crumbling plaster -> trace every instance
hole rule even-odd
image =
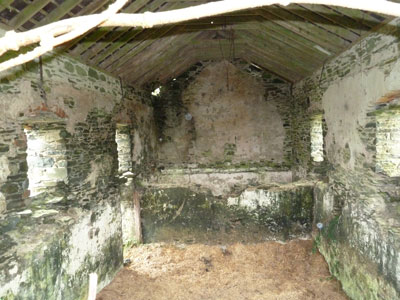
[[[323,112],[327,128],[325,142],[327,161],[324,165],[325,183],[318,184],[314,195],[316,201],[315,222],[320,222],[324,226],[317,239],[321,252],[327,260],[331,271],[342,283],[344,289],[352,299],[398,299],[400,292],[399,270],[400,266],[399,230],[400,226],[398,194],[399,186],[398,178],[391,178],[376,168],[376,116],[380,111],[391,108],[386,104],[377,102],[384,96],[399,89],[399,41],[398,30],[399,20],[396,19],[340,55],[311,76],[294,85],[293,90],[293,102],[299,110],[297,114],[303,116],[304,123],[294,130],[293,135],[297,165],[294,169],[294,178],[311,175],[319,165],[310,162],[307,141],[301,141],[301,137],[306,135],[308,117],[317,112]]]
[[[134,142],[131,146],[135,151],[135,175],[139,178],[148,172],[155,143],[153,114],[148,93],[125,85],[115,78],[81,63],[66,56],[49,54],[43,57],[43,78],[40,77],[40,62],[33,62],[2,73],[0,80],[0,169],[0,251],[0,298],[13,299],[81,299],[86,298],[89,272],[96,272],[99,276],[99,289],[109,282],[122,265],[122,251],[124,242],[134,239],[131,231],[122,229],[122,214],[129,215],[135,207],[122,204],[133,200],[124,190],[133,188],[133,180],[127,188],[118,176],[117,147],[115,140],[116,125],[120,120],[130,125],[135,136]],[[65,149],[68,180],[34,197],[29,193],[26,160],[27,142],[24,131],[26,125],[31,129],[51,130],[55,127]],[[134,228],[133,220],[126,220],[124,227]]]
[[[375,109],[378,104],[378,100],[385,95],[399,89],[400,62],[397,62],[390,67],[390,71],[383,68],[373,68],[348,76],[337,82],[333,82],[324,93],[322,99],[322,106],[324,109],[328,130],[326,138],[327,150],[328,155],[331,162],[354,169],[355,165],[355,158],[362,156],[366,156],[369,160],[373,159],[373,154],[366,150],[367,145],[362,140],[359,134],[359,129],[365,127],[369,120],[367,113]],[[339,154],[341,149],[350,148],[350,158],[343,162],[343,157]]]

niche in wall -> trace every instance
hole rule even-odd
[[[33,196],[37,195],[45,191],[51,187],[55,187],[60,182],[68,183],[68,178],[65,142],[60,134],[62,130],[60,129],[51,129],[35,125],[32,127],[26,125],[24,129],[27,139],[27,156],[28,174],[30,195]]]
[[[115,140],[117,144],[118,158],[118,174],[125,174],[131,171],[132,167],[131,150],[131,144],[130,129],[128,125],[122,124],[117,124]]]
[[[376,171],[384,173],[391,177],[396,177],[400,176],[400,108],[387,110],[381,113],[377,114],[376,119]]]
[[[324,161],[324,153],[323,149],[324,145],[323,130],[323,116],[322,114],[318,114],[311,117],[310,125],[311,155],[313,161],[316,162],[320,162]]]

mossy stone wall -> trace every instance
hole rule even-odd
[[[399,191],[400,182],[398,176],[391,177],[381,171],[377,162],[377,146],[389,140],[377,141],[383,137],[379,132],[385,125],[377,123],[381,122],[379,115],[382,110],[389,110],[393,99],[387,96],[400,89],[398,78],[400,73],[399,18],[364,39],[325,65],[311,76],[294,85],[293,90],[293,116],[299,123],[297,128],[292,127],[294,164],[294,178],[320,178],[326,183],[317,185],[315,199],[315,222],[323,224],[323,229],[317,240],[320,251],[325,257],[333,274],[341,280],[345,291],[354,299],[398,299],[400,294],[399,256],[400,252]],[[310,118],[317,113],[322,113],[326,122],[326,129],[324,140],[325,161],[320,164],[311,160],[310,134]]]
[[[124,192],[126,181],[118,177],[118,156],[116,140],[116,124],[127,124],[132,131],[131,148],[131,158],[138,178],[146,177],[151,169],[152,154],[156,145],[149,93],[121,84],[119,80],[65,56],[49,54],[43,58],[43,81],[40,77],[40,64],[33,62],[2,73],[0,81],[0,129],[0,299],[61,299],[66,300],[86,299],[89,272],[96,272],[99,277],[99,289],[108,283],[122,266],[123,241],[132,237],[122,236],[121,201],[132,201]],[[49,188],[41,187],[41,193],[33,196],[29,189],[28,168],[36,167],[27,165],[27,140],[24,130],[29,129],[35,137],[38,133],[46,139],[46,134],[55,130],[62,147],[44,147],[45,151],[38,151],[38,155],[46,159],[62,153],[63,159],[57,160],[57,164],[62,162],[63,178]]]
[[[291,164],[290,120],[289,115],[289,83],[256,67],[239,60],[232,63],[227,61],[217,62],[202,62],[195,65],[183,74],[162,86],[160,94],[153,97],[159,140],[158,161],[163,167],[197,165],[202,168],[219,166],[225,168],[242,165],[267,166],[274,168],[289,168]]]
[[[231,242],[238,242],[255,232],[258,234],[258,240],[277,238],[282,239],[297,237],[310,232],[313,219],[313,184],[302,183],[304,184],[289,184],[278,187],[263,187],[246,190],[238,193],[238,197],[216,197],[208,190],[201,191],[188,187],[172,187],[166,188],[154,187],[147,189],[142,198],[142,213],[145,241],[164,241],[199,242],[208,242],[218,239],[222,240],[228,236]]]

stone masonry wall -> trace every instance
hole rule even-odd
[[[291,221],[284,225],[276,225],[280,216],[271,217],[267,207],[259,220],[254,216],[254,212],[238,206],[227,206],[228,198],[239,195],[249,186],[262,189],[284,183],[292,183],[292,174],[290,168],[292,162],[291,131],[289,84],[276,76],[264,71],[258,67],[240,60],[232,61],[205,61],[195,64],[183,74],[160,87],[156,83],[150,86],[149,90],[161,89],[159,95],[153,95],[153,101],[158,137],[158,169],[147,182],[142,204],[144,237],[145,241],[163,241],[167,240],[200,241],[229,238],[233,241],[259,234],[258,240],[267,237],[280,236],[291,231]],[[282,199],[287,199],[288,203],[296,198],[301,202],[302,193],[295,197],[296,192],[281,193]]]
[[[132,206],[123,205],[124,201],[132,202],[125,192],[126,179],[118,178],[118,154],[116,140],[117,124],[127,124],[131,130],[131,158],[136,178],[144,178],[152,168],[152,155],[156,146],[152,113],[148,94],[120,84],[119,80],[65,56],[54,56],[50,54],[43,58],[43,78],[40,77],[40,64],[33,62],[0,74],[0,274],[0,299],[86,299],[89,272],[96,272],[99,276],[99,289],[106,285],[122,265],[122,253],[124,241],[135,237],[122,235],[122,208],[133,210]],[[31,193],[31,184],[40,183],[40,193]],[[133,220],[128,220],[124,227],[134,227]],[[131,179],[129,188],[134,190],[134,181]],[[47,145],[36,145],[37,140]]]
[[[291,148],[289,136],[290,122],[287,106],[289,102],[289,84],[278,78],[242,61],[232,63],[223,60],[222,62],[206,62],[200,63],[184,74],[162,87],[160,95],[154,98],[154,103],[160,143],[159,152],[159,162],[166,167],[170,166],[194,164],[203,167],[259,166],[269,166],[273,168],[288,168],[291,162]]]
[[[249,187],[230,194],[230,198],[223,195],[216,196],[211,189],[203,188],[199,189],[189,185],[165,186],[155,184],[147,188],[142,199],[142,213],[144,238],[146,242],[152,242],[169,241],[191,243],[195,242],[218,243],[245,241],[250,242],[262,241],[274,239],[282,240],[307,236],[311,230],[313,215],[313,183],[302,183],[275,185],[266,185],[258,187]]]
[[[317,238],[317,243],[321,252],[327,260],[331,271],[342,283],[344,289],[352,299],[400,299],[400,222],[399,179],[395,173],[382,171],[381,148],[383,144],[388,145],[389,153],[396,148],[391,146],[392,136],[386,132],[396,120],[384,117],[384,112],[394,108],[399,88],[400,65],[399,60],[400,53],[398,28],[400,20],[396,19],[376,32],[367,37],[333,60],[311,76],[293,86],[293,117],[295,122],[299,121],[297,128],[292,127],[293,149],[295,165],[293,169],[295,178],[314,177],[319,164],[311,161],[310,132],[310,118],[317,113],[323,113],[326,124],[326,131],[324,139],[325,162],[319,176],[325,182],[318,185],[315,196],[316,205],[315,222],[321,222],[324,226]]]
[[[382,172],[383,172],[392,177],[400,177],[400,111],[397,105],[394,109],[385,110],[376,116],[377,125],[376,138],[376,170]]]

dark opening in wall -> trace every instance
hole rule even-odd
[[[27,126],[24,130],[27,137],[27,154],[28,174],[30,195],[33,196],[40,194],[50,187],[55,187],[60,182],[68,183],[68,179],[66,153],[66,149],[64,141],[60,134],[61,129],[51,129],[32,127]]]
[[[128,125],[117,124],[116,133],[116,139],[118,155],[118,170],[119,174],[126,174],[131,172],[132,170],[131,148],[131,144],[130,129]]]

